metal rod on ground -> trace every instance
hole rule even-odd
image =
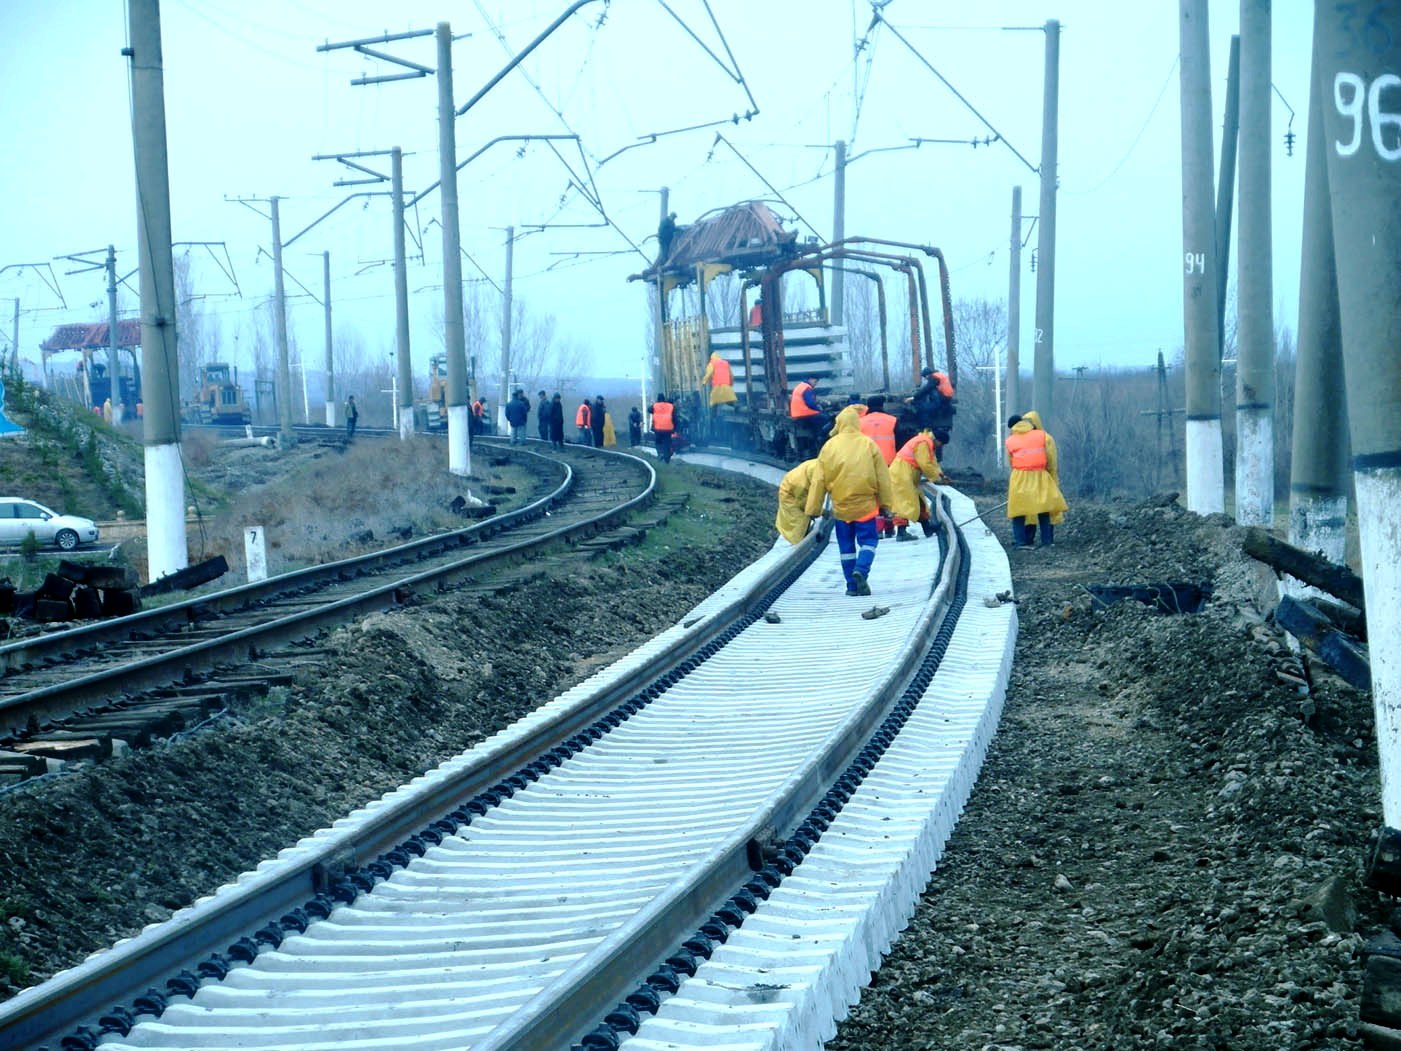
[[[963,526],[981,518],[985,514],[999,509],[1006,506],[1009,501],[1006,500],[985,510],[980,512],[971,518],[962,522],[956,523],[956,528],[960,528]]]

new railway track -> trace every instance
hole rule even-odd
[[[637,457],[575,449],[553,456],[484,441],[478,455],[508,456],[529,470],[535,487],[520,507],[451,532],[433,535],[369,554],[303,569],[120,617],[0,644],[0,749],[48,733],[83,739],[128,728],[135,735],[173,707],[198,707],[247,685],[268,684],[288,674],[288,663],[316,657],[305,641],[326,629],[368,613],[400,605],[413,595],[501,574],[553,543],[575,542],[612,527],[655,498],[655,471]]]
[[[349,1048],[652,1048],[818,1046],[874,968],[913,904],[969,791],[997,720],[1015,633],[1014,607],[995,600],[1009,585],[1005,558],[992,538],[961,533],[970,501],[946,490],[938,498],[941,540],[881,547],[875,599],[845,600],[825,529],[795,547],[779,546],[643,647],[461,756],[299,843],[188,909],[0,1006],[0,1042],[18,1047]]]

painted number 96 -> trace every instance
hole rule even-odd
[[[1388,73],[1377,77],[1368,88],[1363,78],[1354,73],[1340,72],[1335,77],[1333,91],[1336,110],[1352,122],[1350,142],[1337,141],[1334,146],[1339,156],[1350,157],[1357,153],[1362,143],[1364,122],[1370,126],[1371,141],[1379,156],[1386,161],[1401,160],[1401,113],[1389,112],[1383,108],[1383,95],[1390,91],[1393,106],[1401,102],[1401,97],[1394,93],[1401,88],[1401,77]]]

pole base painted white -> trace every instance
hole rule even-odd
[[[1347,496],[1327,497],[1295,493],[1290,508],[1289,543],[1303,551],[1316,552],[1333,563],[1341,564],[1345,561]]]
[[[260,526],[246,527],[244,531],[246,573],[248,582],[253,583],[265,580],[268,575],[264,528]]]
[[[1187,420],[1185,430],[1187,486],[1187,508],[1198,514],[1224,513],[1224,477],[1222,432],[1220,419],[1208,420]]]
[[[400,407],[398,414],[398,429],[400,440],[409,441],[414,437],[414,422],[412,405],[406,407]]]
[[[467,475],[471,473],[470,443],[469,434],[469,407],[465,405],[451,405],[447,407],[448,422],[449,472],[455,475]]]
[[[1401,648],[1394,644],[1401,632],[1401,518],[1395,513],[1401,498],[1401,469],[1389,468],[1355,473],[1361,554],[1361,573],[1366,585],[1366,623],[1371,644],[1368,649],[1379,756],[1384,824],[1393,828],[1401,827]]]
[[[335,402],[331,401],[327,401],[325,405],[325,418],[327,426],[333,428],[337,427],[337,411]]]
[[[1251,408],[1237,410],[1237,441],[1235,483],[1236,521],[1243,526],[1272,527],[1274,519],[1274,476],[1273,419],[1271,410]]]
[[[188,555],[184,497],[184,474],[181,462],[179,442],[145,446],[144,455],[148,568],[148,583],[188,566]]]

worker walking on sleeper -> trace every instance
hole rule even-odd
[[[918,521],[925,537],[931,537],[938,529],[933,521],[929,503],[920,490],[921,478],[936,483],[948,482],[936,457],[939,444],[930,431],[926,430],[918,433],[901,447],[890,468],[894,495],[893,509],[898,527],[897,541],[913,541],[919,539],[908,532],[908,523]]]
[[[814,476],[819,464],[815,458],[804,461],[784,475],[778,487],[778,508],[774,527],[791,544],[798,544],[811,528],[812,518],[808,515],[806,507]]]
[[[890,474],[877,443],[861,433],[859,422],[865,406],[849,405],[839,413],[829,438],[821,449],[807,499],[806,512],[812,518],[821,513],[824,497],[831,495],[835,533],[848,596],[871,595],[868,581],[878,542],[877,516],[894,502]]]

